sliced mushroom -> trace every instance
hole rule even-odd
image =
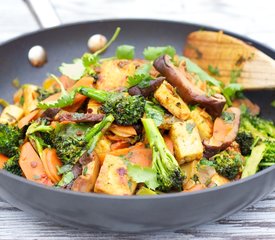
[[[222,113],[221,117],[216,118],[214,123],[213,132],[213,136],[208,140],[204,140],[203,142],[204,148],[205,146],[204,156],[208,158],[214,156],[214,155],[230,146],[231,144],[235,139],[237,135],[239,127],[240,121],[240,117],[241,113],[239,109],[234,107],[231,107]]]
[[[61,121],[80,122],[98,122],[102,121],[105,115],[104,114],[100,114],[82,113],[78,113],[74,112],[76,113],[64,113],[59,115],[57,119],[57,121]]]
[[[159,77],[155,79],[150,81],[148,87],[142,88],[137,85],[130,88],[129,89],[128,91],[130,95],[141,95],[145,97],[147,97],[151,95],[162,83],[165,79],[165,77]]]
[[[49,120],[54,120],[55,116],[60,112],[61,108],[50,108],[46,110],[45,110],[41,116],[41,118],[45,118]]]
[[[216,94],[209,96],[203,91],[194,85],[189,81],[187,77],[187,73],[183,69],[179,70],[176,66],[174,66],[170,59],[169,55],[164,55],[155,60],[153,65],[166,79],[167,81],[177,89],[178,93],[184,101],[190,104],[198,104],[213,116],[216,117],[220,115],[226,102],[224,96],[220,94]]]

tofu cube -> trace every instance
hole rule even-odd
[[[100,170],[100,172],[95,185],[94,191],[98,193],[102,193],[114,195],[132,195],[136,189],[137,183],[135,182],[128,176],[127,171],[127,167],[122,158],[116,156],[110,155],[106,155],[105,159],[102,166]]]
[[[190,114],[190,111],[187,105],[180,97],[176,92],[174,88],[168,82],[164,81],[159,88],[155,91],[154,96],[164,108],[165,108],[172,114],[176,117],[181,120],[185,120],[189,118]]]
[[[199,132],[200,136],[202,140],[210,139],[212,137],[213,131],[213,121],[210,115],[204,110],[198,107],[196,107],[191,113],[190,115],[193,121],[195,122]]]
[[[178,122],[173,124],[170,130],[170,135],[174,145],[175,155],[176,158],[179,163],[180,164],[184,164],[183,163],[201,159],[203,155],[203,147],[199,133],[195,123],[193,120],[188,120],[184,122]]]
[[[18,121],[23,117],[24,113],[23,109],[15,105],[10,105],[6,107],[5,107],[0,117],[0,123],[5,124],[14,124]]]

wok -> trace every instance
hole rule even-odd
[[[124,232],[143,232],[165,230],[179,230],[184,229],[207,222],[217,220],[238,211],[259,200],[275,189],[275,165],[250,177],[219,187],[191,193],[177,193],[154,196],[135,196],[131,197],[81,193],[45,187],[4,171],[0,171],[0,196],[16,207],[32,214],[58,222],[64,225],[92,230]],[[114,53],[116,46],[123,44],[130,44],[136,46],[136,52],[141,57],[143,49],[148,45],[155,46],[169,44],[176,47],[177,51],[181,54],[187,35],[191,32],[199,29],[203,26],[178,22],[147,20],[104,20],[64,26],[32,33],[8,42],[0,46],[0,96],[10,101],[15,90],[10,81],[18,77],[21,83],[41,83],[48,72],[58,74],[57,68],[63,62],[71,62],[72,59],[82,55],[87,50],[86,43],[89,36],[95,33],[101,33],[110,37],[118,25],[123,29],[120,36],[106,52],[103,56],[109,56]],[[275,99],[274,91],[254,91],[246,95],[261,106],[263,116],[274,120],[275,116],[274,111],[270,106],[270,102]],[[34,68],[28,63],[27,54],[30,47],[37,44],[45,46],[48,56],[48,62],[43,68]],[[274,51],[263,45],[247,38],[228,33],[249,42],[257,48],[273,58],[275,57]],[[212,28],[205,27],[203,29],[216,30]]]

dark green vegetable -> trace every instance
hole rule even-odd
[[[265,149],[261,162],[259,163],[259,167],[261,168],[265,168],[271,166],[275,164],[275,139],[271,139],[273,140],[266,140],[262,143],[265,145]]]
[[[89,125],[83,124],[61,124],[57,126],[52,136],[53,145],[56,149],[59,157],[64,164],[72,164],[76,163],[85,152],[92,152],[96,144],[110,126],[114,119],[112,115],[109,115],[103,119],[100,123],[96,124],[92,127],[89,127]]]
[[[229,180],[233,180],[240,172],[242,165],[242,159],[241,154],[231,151],[223,151],[218,154],[217,154],[210,159],[214,163],[214,167],[219,174],[229,179]]]
[[[249,132],[248,132],[243,131],[239,132],[236,138],[236,142],[239,144],[242,155],[246,156],[250,154],[251,153],[251,149],[254,142],[254,139],[251,133]]]
[[[23,138],[23,134],[22,132],[18,127],[12,126],[5,124],[0,124],[0,153],[1,153],[8,157],[12,157],[17,154],[20,143],[20,142]]]
[[[145,108],[145,112],[146,118],[150,118],[153,119],[157,127],[161,125],[163,122],[164,121],[165,109],[163,108],[159,105],[152,103],[154,102],[146,101]]]
[[[8,160],[4,165],[3,169],[13,174],[20,176],[22,176],[22,172],[21,168],[19,164],[19,157],[20,155],[18,151],[14,156],[8,159]]]
[[[159,185],[158,189],[162,191],[167,192],[171,190],[182,191],[182,184],[184,177],[177,161],[168,149],[161,134],[160,133],[153,119],[147,119],[143,118],[142,121],[146,134],[148,140],[153,153],[152,169],[157,172],[157,177]]]
[[[143,115],[145,110],[145,101],[144,97],[140,96],[127,96],[123,93],[112,92],[108,92],[103,90],[99,90],[92,88],[84,87],[77,89],[80,93],[88,97],[96,100],[100,102],[103,102],[102,109],[104,113],[113,115],[117,124],[124,125],[129,125],[136,124],[140,119]]]

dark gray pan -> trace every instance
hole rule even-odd
[[[185,229],[203,223],[220,219],[240,210],[261,199],[275,189],[275,166],[258,173],[251,177],[220,187],[192,193],[178,193],[144,197],[134,196],[130,197],[80,193],[44,187],[0,170],[0,196],[15,206],[27,212],[50,219],[65,225],[93,230],[105,231],[138,232]],[[130,44],[136,46],[136,53],[141,56],[144,47],[170,44],[176,47],[181,54],[186,37],[190,32],[198,30],[202,26],[177,22],[149,20],[105,20],[65,26],[34,33],[24,36],[4,44],[0,48],[0,97],[11,100],[14,89],[11,84],[11,80],[18,77],[21,83],[41,83],[48,72],[58,74],[57,67],[63,62],[69,62],[74,58],[80,56],[87,50],[86,43],[89,36],[95,33],[101,33],[110,37],[117,26],[121,27],[122,31],[118,39],[104,55],[111,56],[118,45],[123,44]],[[256,91],[247,95],[261,106],[263,116],[274,119],[275,115],[270,106],[270,102],[275,99],[274,91]],[[27,55],[29,48],[37,44],[43,45],[47,50],[49,62],[41,68],[33,68],[28,62]],[[275,57],[274,51],[262,45],[244,37],[236,36],[250,43],[270,56]],[[217,30],[212,28],[204,27],[204,29]]]

